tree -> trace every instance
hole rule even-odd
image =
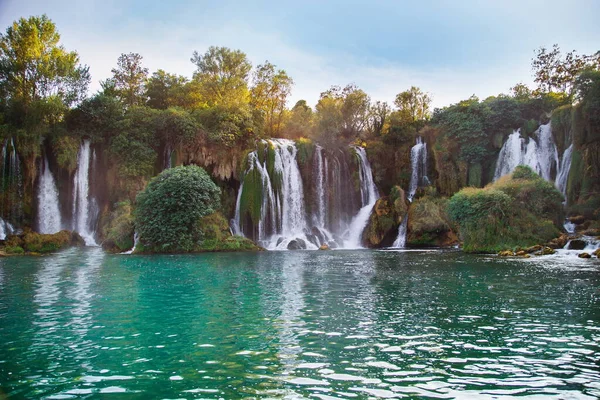
[[[196,64],[197,69],[192,79],[198,83],[198,89],[201,95],[209,106],[220,105],[236,105],[248,102],[248,78],[251,68],[251,63],[247,58],[246,54],[238,50],[232,50],[228,48],[211,46],[206,53],[202,55],[195,51],[191,59],[192,63]]]
[[[144,90],[148,73],[148,69],[142,66],[142,56],[136,53],[120,54],[117,63],[117,67],[111,70],[113,77],[111,78],[116,92],[123,102],[129,106],[140,105],[144,104]]]
[[[356,138],[364,132],[367,125],[370,99],[366,93],[352,84],[343,88],[336,86],[332,86],[328,91],[321,93],[320,99],[316,106],[317,118],[317,137],[319,141],[327,145],[331,145],[335,143],[339,137],[352,140]]]
[[[145,251],[156,252],[189,252],[198,248],[203,237],[201,226],[201,219],[215,211],[220,205],[220,190],[210,178],[204,169],[194,165],[190,165],[167,169],[150,181],[145,190],[138,194],[136,201],[135,224]]]
[[[383,133],[384,127],[387,121],[390,114],[390,108],[387,102],[376,101],[375,103],[371,104],[369,108],[369,112],[368,125],[370,133],[375,136],[379,136]]]
[[[410,89],[402,92],[397,95],[394,103],[399,111],[402,120],[406,121],[407,123],[414,124],[417,131],[421,128],[430,117],[430,110],[431,98],[428,94],[423,92],[420,88],[413,86]]]
[[[547,93],[555,91],[572,95],[572,88],[576,77],[583,71],[587,69],[600,69],[600,51],[593,55],[578,55],[575,50],[562,55],[558,44],[554,44],[551,50],[541,47],[536,51],[535,56],[532,60],[532,68],[534,73],[535,81],[538,85],[538,91],[541,93]]]
[[[12,123],[18,127],[28,127],[46,122],[56,122],[61,119],[68,107],[82,100],[86,93],[90,80],[89,67],[79,64],[79,55],[75,52],[69,52],[59,45],[60,37],[55,25],[45,14],[40,17],[23,18],[14,22],[0,38],[0,98],[11,109]]]
[[[264,121],[265,131],[268,136],[273,137],[279,136],[282,125],[284,113],[286,109],[287,99],[291,92],[293,81],[284,70],[276,70],[275,66],[267,61],[263,64],[258,66],[255,71],[253,82],[254,84],[251,90],[251,104],[254,109],[258,110]]]
[[[284,126],[283,132],[285,137],[293,139],[311,136],[314,123],[313,111],[307,104],[306,100],[299,100],[290,111]]]
[[[167,73],[164,70],[160,69],[154,72],[147,82],[146,87],[146,91],[147,105],[153,108],[164,109],[175,106],[184,107],[187,103],[186,98],[186,89],[187,78],[178,75]]]

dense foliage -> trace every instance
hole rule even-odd
[[[167,169],[151,180],[145,190],[137,195],[137,206],[135,212],[135,225],[145,250],[156,252],[188,252],[196,250],[203,238],[203,234],[201,222],[202,218],[214,212],[219,206],[219,200],[220,190],[202,168],[192,165]]]
[[[569,206],[592,216],[599,215],[600,178],[600,55],[562,54],[556,45],[551,49],[540,48],[531,62],[537,88],[518,83],[507,93],[481,100],[473,97],[431,112],[431,95],[415,85],[398,93],[391,104],[374,100],[357,85],[333,86],[323,92],[313,108],[304,99],[289,105],[294,80],[285,70],[267,61],[255,67],[241,50],[212,46],[190,56],[196,71],[189,78],[161,70],[149,71],[141,54],[125,53],[117,58],[111,77],[101,83],[102,89],[88,98],[87,88],[90,82],[88,67],[80,63],[77,53],[62,47],[56,25],[46,16],[17,20],[0,37],[0,136],[10,152],[13,141],[21,163],[22,180],[5,181],[4,169],[0,200],[4,215],[17,198],[23,205],[18,214],[22,225],[30,224],[35,214],[33,195],[42,156],[46,156],[57,178],[62,197],[69,189],[82,139],[90,139],[101,175],[93,185],[99,187],[102,212],[107,221],[111,215],[123,222],[99,232],[111,232],[111,239],[124,245],[130,244],[130,220],[118,217],[119,202],[129,200],[135,209],[135,195],[159,172],[172,165],[196,164],[206,168],[222,188],[222,213],[231,218],[248,151],[271,137],[286,137],[298,141],[298,162],[307,163],[317,142],[331,152],[355,143],[366,147],[373,169],[376,185],[386,194],[396,185],[407,188],[410,177],[410,149],[419,135],[428,144],[428,177],[440,195],[449,197],[465,186],[483,187],[492,180],[496,158],[507,135],[520,127],[522,136],[531,137],[540,124],[552,119],[554,136],[560,154],[574,142],[572,169],[567,188]],[[257,171],[250,171],[241,201],[245,220],[257,220],[262,186]],[[424,200],[413,205],[413,212],[425,219],[440,214],[441,202]],[[181,248],[170,236],[165,248],[175,252],[192,248],[200,237],[192,233]],[[510,197],[507,189],[498,193],[491,191],[472,197],[474,201],[482,196],[502,209],[502,193]],[[274,169],[273,153],[266,149],[267,167]],[[420,230],[417,223],[411,229]]]
[[[448,203],[448,215],[458,225],[465,252],[494,252],[519,246],[528,246],[544,243],[559,235],[558,225],[562,214],[562,196],[554,186],[539,176],[528,167],[518,166],[511,176],[507,176],[482,189],[466,188],[455,194]]]

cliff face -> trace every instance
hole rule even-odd
[[[383,136],[366,141],[366,151],[373,170],[373,178],[383,198],[377,204],[363,237],[365,245],[374,247],[388,245],[407,210],[397,209],[392,193],[395,187],[408,189],[411,177],[411,150],[418,135],[427,145],[427,175],[430,188],[435,188],[436,193],[432,198],[449,197],[467,186],[482,187],[492,181],[498,154],[510,131],[501,130],[489,138],[488,153],[484,161],[468,162],[458,155],[464,153],[461,142],[449,138],[443,127],[424,127],[418,134],[390,144]],[[90,196],[94,198],[103,225],[118,201],[128,200],[134,205],[136,194],[143,189],[152,175],[171,165],[196,164],[205,168],[222,190],[222,213],[228,220],[234,218],[240,181],[247,180],[246,208],[241,219],[247,227],[243,232],[254,238],[260,217],[256,207],[264,195],[264,188],[257,176],[243,175],[248,166],[248,153],[258,150],[272,174],[275,169],[272,151],[261,142],[236,146],[226,146],[208,141],[205,135],[198,135],[194,139],[174,145],[162,144],[156,149],[157,157],[153,174],[124,177],[117,161],[105,145],[91,143],[94,160],[89,179]],[[74,178],[81,139],[75,136],[59,135],[41,143],[30,143],[24,138],[12,140],[5,136],[2,165],[3,190],[0,195],[2,218],[19,226],[36,227],[38,204],[37,194],[42,161],[46,158],[56,181],[65,228],[72,227]],[[324,213],[326,221],[321,222],[333,231],[336,221],[348,222],[360,207],[360,183],[357,160],[350,147],[331,149],[322,148],[309,140],[301,139],[295,142],[305,202],[304,212],[312,225],[320,212]],[[589,218],[596,218],[600,207],[600,118],[594,104],[596,97],[587,97],[575,106],[563,106],[552,112],[552,135],[561,159],[569,145],[573,145],[571,168],[566,185],[567,205],[572,214],[582,214]],[[417,201],[409,207],[408,244],[431,243],[444,244],[452,241],[444,224],[445,217],[434,218],[437,222],[432,225],[423,221],[440,215],[443,207],[436,201],[425,204]],[[536,128],[534,120],[521,134],[526,136]],[[280,183],[276,175],[271,175],[274,191]],[[326,211],[319,211],[321,198],[326,198]],[[10,160],[14,148],[19,163]],[[95,226],[96,231],[102,238],[103,226]],[[420,188],[415,201],[424,195]]]

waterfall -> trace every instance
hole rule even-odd
[[[408,215],[405,215],[399,227],[398,234],[398,235],[392,246],[394,248],[405,248],[406,244],[407,229]]]
[[[39,178],[38,199],[38,229],[40,233],[47,234],[55,233],[61,230],[62,224],[59,203],[58,192],[54,178],[50,170],[47,157],[44,157],[44,161],[42,165],[42,170]]]
[[[248,155],[246,168],[242,176],[237,198],[234,217],[231,221],[231,230],[233,234],[249,236],[267,249],[278,249],[297,248],[316,249],[324,243],[335,249],[342,244],[355,248],[360,246],[360,237],[368,220],[370,212],[378,196],[373,180],[372,173],[364,149],[356,148],[352,150],[353,157],[357,157],[359,170],[361,207],[357,204],[359,188],[355,188],[351,170],[347,160],[351,153],[344,150],[326,150],[317,144],[310,159],[302,166],[312,173],[306,193],[298,160],[298,149],[293,141],[285,139],[272,139],[261,143]],[[310,207],[306,202],[311,199]]]
[[[378,198],[377,190],[374,183],[372,172],[365,150],[361,147],[355,147],[356,154],[359,160],[360,187],[361,195],[362,207],[352,221],[348,230],[347,238],[344,243],[344,248],[361,248],[361,239],[362,233],[368,222],[372,210]]]
[[[327,177],[327,168],[324,164],[323,155],[323,148],[317,144],[315,158],[314,169],[313,173],[315,182],[316,194],[316,203],[317,203],[315,219],[315,225],[322,229],[325,228],[327,204],[326,203],[327,199],[325,194],[325,190]]]
[[[296,237],[304,239],[304,233],[307,228],[304,206],[304,196],[302,180],[296,157],[297,157],[297,149],[293,141],[285,139],[274,139],[270,142],[275,146],[275,154],[274,173],[282,177],[281,190],[279,194],[279,203],[281,206],[281,229],[280,234],[285,238]],[[280,245],[287,245],[285,239]],[[278,247],[276,243],[274,247]]]
[[[421,185],[429,184],[429,181],[427,177],[427,150],[426,141],[425,143],[420,135],[416,140],[416,144],[411,149],[411,178],[407,198],[409,202],[412,202],[418,188]],[[404,216],[404,217],[398,229],[398,235],[392,246],[394,248],[404,248],[406,244],[408,214]]]
[[[134,234],[134,242],[133,246],[130,250],[122,252],[122,253],[119,254],[129,255],[135,252],[135,250],[139,242],[139,235],[137,231],[135,231]]]
[[[416,140],[416,144],[411,149],[411,177],[407,199],[411,202],[413,199],[418,187],[428,181],[427,176],[427,148],[425,143],[419,135]]]
[[[571,165],[573,147],[572,143],[564,152],[558,168],[558,172],[556,178],[555,185],[565,198],[565,205],[566,203],[566,197],[567,183]]]
[[[2,196],[2,203],[0,213],[14,224],[19,224],[23,216],[22,208],[23,188],[23,179],[21,169],[21,162],[19,158],[13,138],[5,140],[2,150],[2,191],[8,191],[8,195]]]
[[[526,165],[530,167],[545,179],[549,181],[553,181],[553,173],[556,173],[559,166],[558,152],[551,131],[551,123],[539,126],[532,138],[526,139],[520,137],[520,129],[513,132],[501,148],[498,159],[494,176],[494,180],[510,173],[519,165]]]
[[[15,231],[14,230],[11,224],[5,221],[1,218],[0,219],[0,240],[5,240],[7,236],[11,234]]]
[[[73,200],[73,229],[79,233],[85,241],[86,245],[91,246],[98,246],[95,241],[93,228],[95,199],[91,198],[89,185],[90,179],[90,167],[91,161],[90,140],[84,140],[79,148],[77,169],[74,177]]]
[[[244,235],[241,229],[240,218],[240,214],[241,200],[244,184],[242,179],[238,192],[236,202],[234,218],[230,222],[231,227],[232,235],[244,236]]]

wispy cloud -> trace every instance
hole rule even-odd
[[[481,98],[507,91],[516,82],[531,83],[530,60],[536,47],[559,43],[567,50],[575,48],[584,53],[598,51],[596,40],[600,33],[600,28],[591,15],[600,12],[600,3],[590,0],[579,0],[566,10],[558,2],[534,1],[523,4],[513,0],[504,3],[431,1],[419,6],[382,1],[366,2],[354,1],[322,4],[318,2],[293,3],[258,1],[250,4],[224,0],[218,3],[189,1],[161,3],[110,0],[78,2],[62,0],[1,0],[0,5],[0,24],[5,27],[19,17],[47,13],[57,24],[66,48],[79,51],[82,62],[90,65],[93,79],[92,91],[99,88],[99,81],[108,78],[120,53],[135,52],[143,55],[145,65],[152,71],[160,69],[190,77],[195,69],[189,58],[194,50],[204,52],[211,44],[244,50],[255,66],[267,60],[286,70],[294,79],[295,85],[291,102],[304,98],[314,106],[321,92],[333,85],[357,84],[374,99],[392,102],[397,93],[415,84],[431,94],[437,107],[445,106],[475,94]]]

